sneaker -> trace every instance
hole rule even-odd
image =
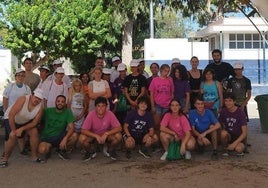
[[[8,162],[6,161],[1,161],[0,164],[0,168],[4,168],[8,167]]]
[[[128,150],[126,152],[126,158],[129,159],[131,158],[131,152],[132,151]]]
[[[166,150],[162,156],[161,156],[160,160],[165,161],[168,154],[168,152]]]
[[[37,160],[33,160],[33,162],[42,164],[46,163],[46,161],[40,158],[35,159]]]
[[[58,151],[58,155],[61,159],[65,160],[69,160],[70,159],[67,154],[66,151],[62,150],[60,150]]]
[[[191,155],[190,151],[187,151],[186,149],[185,154],[185,159],[190,160],[191,159]]]
[[[211,156],[211,159],[214,160],[218,160],[218,152],[215,150],[213,150],[213,152]]]
[[[83,161],[86,162],[92,159],[96,158],[97,153],[96,152],[90,153],[91,152],[86,152],[83,158]]]
[[[110,153],[110,158],[113,160],[117,160],[118,156],[115,150],[112,150]]]
[[[109,154],[107,145],[103,145],[103,155],[106,157],[111,157],[110,152]]]
[[[224,151],[222,155],[222,156],[227,157],[229,156],[229,152],[228,151]]]
[[[244,152],[238,153],[237,151],[236,156],[241,157],[245,156],[244,155]]]
[[[148,153],[147,148],[143,147],[139,150],[139,152],[144,158],[149,159],[151,157]]]

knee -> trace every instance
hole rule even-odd
[[[80,134],[79,138],[78,139],[78,140],[81,145],[85,145],[87,138],[87,136]]]
[[[44,143],[40,143],[38,148],[38,152],[41,154],[45,154],[48,153],[49,150],[48,149]]]
[[[223,130],[222,130],[220,135],[221,139],[227,139],[229,134],[228,133],[227,131]]]
[[[186,147],[187,147],[188,150],[194,150],[195,148],[196,142],[194,138],[192,136],[187,143]]]
[[[135,148],[135,142],[131,141],[130,139],[126,139],[125,142],[125,146],[127,149],[131,149]]]

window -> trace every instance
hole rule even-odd
[[[240,33],[236,34],[229,34],[229,48],[232,49],[257,49],[262,47],[262,40],[260,35],[258,34],[245,34]],[[267,44],[266,47],[267,49]],[[267,38],[267,35],[266,36]]]
[[[211,51],[215,49],[216,48],[215,45],[216,47],[215,41],[215,37],[211,37],[213,38],[210,38],[210,49]]]

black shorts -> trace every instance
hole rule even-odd
[[[64,132],[59,135],[51,137],[41,138],[41,142],[46,142],[52,145],[52,147],[59,147],[60,143],[65,136],[66,134],[66,132]]]
[[[10,126],[9,121],[8,119],[4,119],[5,133],[5,141],[8,141],[9,137],[10,132],[11,134],[11,130]],[[24,124],[15,124],[16,129],[20,129],[19,128],[24,126],[30,122],[32,121],[30,121]],[[16,137],[19,138],[24,138],[25,134],[25,131],[23,131],[20,137]]]

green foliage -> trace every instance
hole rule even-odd
[[[72,1],[68,0],[57,1],[53,0],[34,0],[30,1],[21,1],[8,4],[6,12],[6,18],[10,25],[8,36],[6,37],[4,45],[11,50],[14,55],[21,57],[23,52],[31,50],[32,51],[48,50],[51,60],[63,56],[70,57],[74,64],[78,64],[80,60],[88,61],[92,64],[96,61],[88,57],[94,57],[103,51],[103,46],[115,46],[118,42],[120,30],[119,31],[114,28],[110,21],[111,10],[108,8],[104,9],[102,0],[76,0]]]

